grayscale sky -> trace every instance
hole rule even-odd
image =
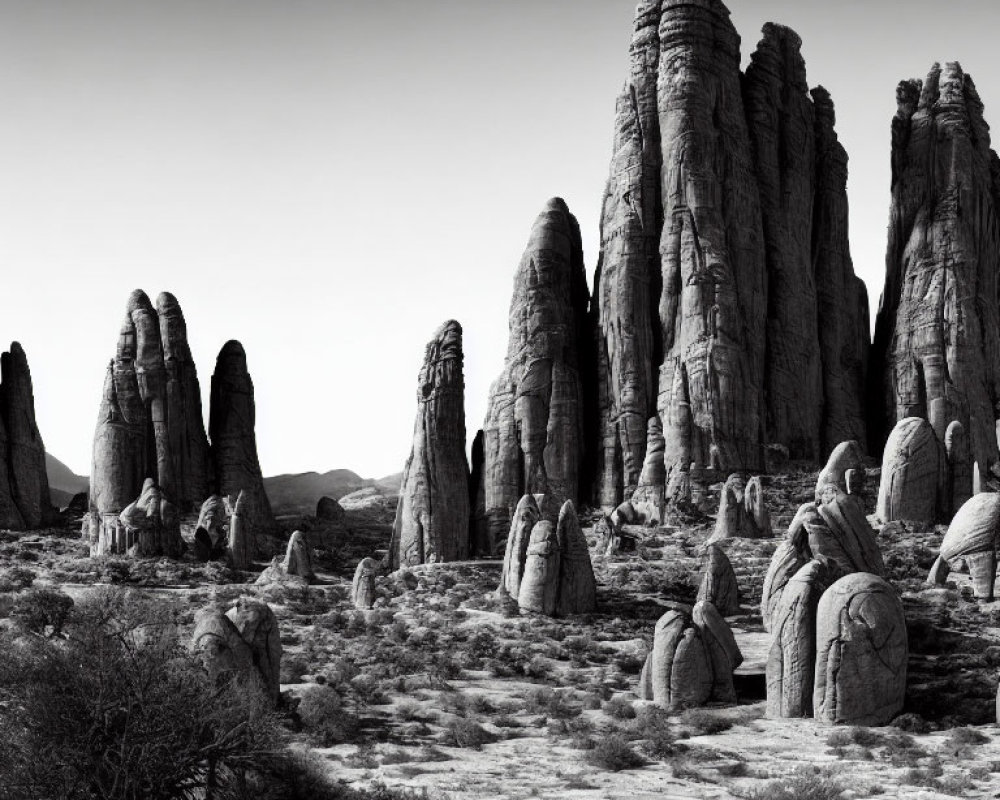
[[[86,475],[104,374],[131,289],[172,290],[182,303],[206,401],[216,353],[230,337],[244,342],[256,388],[259,453],[265,474],[348,467],[369,478],[401,470],[409,449],[422,348],[440,322],[453,317],[464,323],[469,436],[482,423],[489,384],[502,367],[512,278],[534,218],[549,196],[562,195],[581,222],[589,273],[597,263],[599,206],[609,163],[616,94],[626,75],[633,0],[0,0],[0,342],[22,341],[31,363],[39,424],[49,451]],[[868,284],[874,316],[883,277],[889,182],[889,127],[898,80],[925,75],[934,60],[958,60],[976,78],[989,118],[1000,119],[1000,4],[992,1],[730,0],[746,60],[765,21],[783,22],[802,34],[810,84],[825,84],[838,107],[838,131],[850,155],[851,242],[856,269]]]

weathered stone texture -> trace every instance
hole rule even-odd
[[[250,569],[254,553],[254,531],[252,521],[245,516],[244,505],[244,494],[242,490],[235,501],[229,523],[228,544],[228,552],[231,565],[234,569],[244,571]]]
[[[324,496],[320,498],[317,503],[316,514],[317,519],[332,522],[344,522],[346,512],[336,499]]]
[[[928,582],[943,584],[950,570],[949,562],[960,557],[965,559],[971,575],[976,596],[985,600],[993,600],[996,569],[997,538],[1000,534],[1000,493],[984,492],[975,495],[965,502],[955,515],[941,544],[940,554],[928,577]]]
[[[723,549],[717,545],[710,545],[707,549],[707,562],[697,596],[699,602],[704,601],[712,603],[723,616],[729,616],[739,613],[739,591],[735,572],[731,563]]]
[[[297,576],[308,582],[314,581],[316,577],[312,565],[312,555],[307,535],[301,531],[294,531],[287,544],[286,553],[282,566],[283,570],[289,575]]]
[[[928,524],[935,523],[950,502],[945,500],[947,469],[945,452],[928,420],[917,417],[909,417],[897,422],[884,448],[876,514],[884,522],[904,520]]]
[[[249,647],[252,661],[261,677],[268,696],[277,704],[280,696],[280,664],[282,653],[282,648],[277,620],[273,612],[266,603],[243,595],[226,614]]]
[[[181,510],[189,510],[209,495],[209,448],[201,412],[200,387],[188,344],[185,321],[175,298],[165,292],[158,297],[156,310],[145,293],[136,289],[129,298],[115,358],[109,367],[95,437],[90,489],[90,510],[102,515],[118,512],[139,494],[144,480],[150,477]]]
[[[593,303],[598,315],[598,400],[600,422],[596,498],[605,510],[632,496],[646,453],[645,421],[657,412],[663,423],[667,499],[689,502],[692,470],[760,471],[765,441],[784,448],[794,457],[817,460],[844,438],[864,438],[861,393],[868,340],[865,291],[853,272],[847,240],[846,155],[836,138],[832,103],[824,90],[808,91],[798,37],[786,28],[769,24],[742,80],[738,37],[720,0],[644,0],[637,10],[631,50],[631,75],[617,102],[613,158],[602,210],[601,251]]]
[[[828,561],[816,558],[803,566],[786,582],[770,621],[772,642],[766,666],[767,700],[767,716],[772,718],[803,717],[812,716],[816,655],[816,614],[822,595],[841,573]]]
[[[892,586],[877,576],[860,573],[841,578],[822,596],[817,611],[817,650],[813,704],[817,718],[827,723],[870,726],[886,725],[902,710],[906,685],[908,650],[907,632],[902,603]]]
[[[257,451],[255,430],[256,414],[253,382],[248,370],[245,350],[238,341],[230,340],[220,350],[212,378],[209,428],[215,492],[231,499],[243,494],[242,514],[244,524],[249,524],[254,535],[272,531],[275,525],[272,510],[265,490]]]
[[[587,309],[589,300],[579,226],[562,199],[551,199],[534,224],[525,253],[516,272],[509,316],[509,343],[503,371],[491,387],[484,432],[484,505],[490,533],[495,541],[505,533],[517,503],[524,493],[549,493],[561,500],[580,501],[581,470],[584,454],[584,401],[581,370],[586,361],[581,350],[590,344]]]
[[[948,472],[946,488],[946,499],[948,503],[946,510],[946,517],[950,522],[951,518],[973,494],[973,469],[971,453],[964,426],[954,419],[947,428],[944,442]]]
[[[440,327],[426,349],[424,361],[418,377],[417,411],[411,452],[405,466],[389,554],[391,567],[459,560],[469,556],[469,471],[466,456],[462,330],[458,322],[449,321]]]
[[[819,502],[823,488],[828,484],[832,484],[844,493],[860,495],[864,485],[865,478],[862,448],[856,440],[848,440],[840,443],[833,449],[818,477],[816,487],[815,500]],[[853,473],[856,481],[856,486],[851,486],[848,480],[848,473]]]
[[[668,611],[657,621],[652,649],[640,677],[640,698],[653,701],[668,710],[700,706],[710,701],[733,703],[736,699],[732,675],[743,659],[730,629],[715,607],[709,603],[699,602],[693,609],[678,607]]]
[[[352,601],[355,607],[362,610],[372,609],[376,598],[376,580],[379,568],[378,562],[370,557],[360,560],[355,572],[352,583]]]
[[[713,534],[709,540],[710,544],[730,538],[759,538],[771,536],[770,520],[760,479],[755,477],[746,482],[741,475],[734,474],[727,479],[720,496],[720,503]]]
[[[666,475],[664,465],[664,455],[665,443],[660,418],[655,416],[650,418],[647,424],[647,442],[645,458],[637,487],[631,498],[631,504],[643,521],[649,523],[661,524],[665,517],[665,489]]]
[[[927,419],[940,441],[945,439],[947,426],[956,419],[965,429],[973,459],[984,474],[998,459],[995,399],[1000,396],[1000,314],[997,302],[997,264],[1000,259],[1000,222],[997,215],[997,199],[1000,195],[1000,171],[983,114],[983,105],[972,80],[956,62],[941,67],[935,64],[925,81],[903,81],[897,89],[897,112],[892,124],[892,190],[885,284],[876,324],[869,383],[873,449],[880,448],[897,422],[911,416]]]

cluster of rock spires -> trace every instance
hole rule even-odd
[[[242,345],[232,340],[221,349],[212,380],[209,438],[205,431],[197,371],[191,355],[183,313],[174,295],[162,292],[154,306],[145,293],[138,289],[130,295],[115,358],[109,363],[95,436],[88,511],[83,527],[93,555],[130,552],[141,556],[178,555],[182,546],[177,513],[195,510],[205,500],[205,525],[199,548],[217,552],[223,516],[231,514],[228,544],[238,568],[246,568],[254,551],[254,532],[271,530],[274,521],[264,487],[256,450],[253,390]]]
[[[565,616],[593,612],[596,607],[596,583],[588,546],[572,502],[566,500],[561,506],[552,494],[527,494],[522,497],[516,508],[507,537],[503,567],[498,593],[516,602],[521,612],[534,613],[550,616]]]
[[[55,522],[56,511],[51,504],[48,479],[46,471],[44,445],[35,420],[34,399],[31,375],[24,350],[19,343],[13,341],[9,351],[0,355],[0,528],[15,530],[38,528]]]

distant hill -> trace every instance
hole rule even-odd
[[[46,453],[46,468],[50,489],[70,496],[88,490],[89,482],[88,477],[76,475],[70,468],[49,453]],[[55,497],[52,502],[56,502]]]
[[[298,474],[286,474],[264,478],[264,485],[275,513],[313,513],[318,500],[325,495],[337,499],[363,488],[374,487],[386,495],[397,495],[400,487],[402,472],[376,479],[365,479],[349,469],[336,469],[324,473],[310,472]],[[50,454],[46,452],[46,466],[53,504],[64,508],[75,493],[88,490],[89,478],[77,475],[67,466]]]
[[[311,472],[296,474],[287,474],[264,478],[265,489],[275,513],[313,513],[318,500],[325,495],[337,499],[363,488],[374,487],[386,494],[398,494],[401,480],[401,473],[378,479],[366,479],[347,469],[339,469],[323,473]]]

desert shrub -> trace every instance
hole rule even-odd
[[[616,720],[629,720],[636,718],[636,712],[632,703],[620,696],[616,696],[605,703],[603,709],[604,713]]]
[[[349,683],[351,692],[358,704],[363,706],[374,705],[382,705],[388,701],[385,697],[377,680],[370,675],[364,674],[360,674],[351,679]]]
[[[891,722],[892,726],[907,732],[917,734],[925,734],[930,732],[931,726],[924,717],[919,714],[913,713],[906,713],[898,716]]]
[[[771,782],[763,788],[755,790],[748,795],[748,800],[837,800],[844,791],[844,787],[832,779],[815,775],[801,775],[789,778]]]
[[[295,654],[283,656],[280,667],[280,681],[283,683],[298,683],[309,670],[309,661],[301,655]]]
[[[35,572],[25,567],[17,566],[13,566],[0,572],[0,593],[5,593],[19,591],[27,588],[31,586],[36,576]]]
[[[676,744],[678,737],[669,722],[669,713],[660,707],[654,706],[648,706],[640,710],[630,728],[631,736],[644,741],[641,747],[642,751],[650,757],[659,760],[664,760],[676,755],[683,747]]]
[[[586,759],[587,763],[600,769],[618,771],[640,767],[645,764],[644,759],[634,751],[628,741],[619,734],[614,733],[602,738],[587,752]]]
[[[350,741],[357,734],[357,719],[344,709],[341,697],[334,689],[324,685],[314,685],[308,687],[302,694],[297,711],[304,728],[320,746],[326,747]]]
[[[16,595],[10,617],[27,631],[52,636],[60,635],[73,606],[73,599],[57,588],[40,587],[28,589]]]
[[[427,673],[431,684],[437,686],[445,686],[448,681],[460,679],[462,673],[462,665],[456,657],[448,653],[435,653],[428,659]]]
[[[980,745],[990,742],[990,737],[975,729],[970,727],[955,728],[949,736],[949,740],[952,744],[960,746],[967,745]]]
[[[62,643],[36,637],[22,638],[18,645],[0,641],[0,694],[7,702],[0,703],[0,730],[6,732],[0,745],[0,787],[24,787],[21,796],[112,800],[186,798],[204,795],[210,784],[216,785],[218,798],[241,782],[234,777],[249,770],[263,770],[285,750],[281,729],[257,681],[235,680],[221,687],[210,680],[198,658],[179,642],[168,611],[118,589],[96,591],[81,601],[66,624]]]
[[[685,711],[681,716],[681,722],[697,735],[713,735],[726,731],[733,727],[732,721],[704,709],[695,708]]]
[[[450,722],[443,734],[442,739],[443,743],[448,744],[462,748],[480,750],[483,745],[495,741],[496,737],[476,722],[461,717]]]

